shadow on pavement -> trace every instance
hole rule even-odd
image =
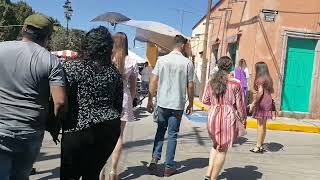
[[[141,160],[141,165],[139,166],[128,167],[125,171],[118,175],[122,178],[120,179],[124,180],[139,179],[140,177],[145,175],[149,175],[150,173],[147,168],[148,162],[142,161]],[[157,172],[154,174],[152,175],[159,177],[163,177],[163,173],[162,173],[164,169],[164,165],[160,164],[159,163]]]
[[[197,143],[202,146],[203,146],[207,143],[204,142],[204,140],[208,140],[208,138],[206,137],[201,137],[200,133],[202,132],[199,127],[193,127],[193,130],[197,140]]]
[[[235,142],[235,144],[243,145],[244,144],[247,142],[248,142],[248,138],[242,137],[238,137]]]
[[[42,151],[37,159],[37,162],[49,160],[58,159],[60,158],[60,154],[46,155],[48,153],[44,153]]]
[[[190,143],[189,140],[193,142],[192,143],[195,141],[198,145],[205,146],[207,140],[208,141],[211,139],[208,137],[202,137],[200,134],[201,131],[196,127],[192,130],[194,130],[194,133],[190,133],[179,135],[178,140],[178,142],[183,144],[184,143]],[[154,139],[142,139],[144,140],[130,141],[125,143],[124,146],[125,149],[135,148],[136,147],[148,145],[152,145],[154,141]],[[165,141],[168,139],[166,138],[163,140]],[[189,141],[187,142],[184,141]]]
[[[186,172],[193,169],[201,169],[207,166],[208,164],[208,158],[192,158],[190,159],[189,159],[178,162],[177,174],[185,173]],[[150,175],[150,173],[147,169],[148,162],[142,161],[141,162],[142,165],[138,166],[129,167],[123,172],[119,175],[123,180],[139,179],[141,177],[145,175]],[[157,177],[164,177],[163,173],[165,168],[164,164],[159,164],[156,172],[151,175],[153,175]]]
[[[190,170],[197,169],[201,169],[208,166],[208,163],[209,159],[207,158],[193,158],[189,159],[178,162],[179,163],[177,164],[181,166],[177,168],[178,172],[177,174],[180,174],[186,172]]]
[[[272,152],[277,152],[281,150],[283,151],[284,149],[283,150],[284,146],[281,144],[272,142],[270,143],[266,143],[265,146],[266,150]]]
[[[134,111],[134,115],[136,119],[134,120],[137,121],[138,121],[146,117],[150,116],[150,115],[147,111],[147,109],[143,107],[138,107],[140,108],[136,108]]]
[[[246,166],[244,167],[236,167],[225,169],[223,173],[222,171],[222,174],[218,176],[218,180],[226,179],[227,180],[256,180],[262,178],[263,174],[262,173],[257,171],[259,169],[255,166]]]

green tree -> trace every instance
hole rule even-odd
[[[20,1],[13,3],[9,0],[0,0],[0,42],[3,41],[16,40],[20,32],[25,19],[30,15],[34,13],[33,9],[26,2]],[[81,41],[85,35],[85,31],[80,30],[76,29],[69,29],[69,38],[67,38],[67,32],[65,28],[61,26],[60,22],[58,20],[51,17],[55,25],[54,29],[55,29],[54,33],[52,34],[51,41],[49,44],[49,49],[53,51],[69,49],[75,51],[79,51],[81,46]],[[19,25],[17,26],[11,26],[13,25]]]
[[[6,0],[0,0],[0,26],[17,25],[17,22],[14,10],[13,11],[13,6],[10,1]],[[18,27],[0,27],[0,41],[8,40],[12,40],[16,38],[17,36],[17,34],[11,32]]]
[[[67,30],[61,26],[57,28],[53,34],[52,34],[50,43],[49,44],[49,48],[51,51],[68,50],[76,51],[78,52],[81,48],[81,42],[84,37],[86,32],[82,30],[76,29],[70,29],[69,32],[69,39],[67,36]]]
[[[16,12],[16,20],[18,24],[23,24],[25,19],[30,15],[34,13],[31,6],[29,6],[26,2],[20,1],[18,2],[13,4],[12,9],[13,7],[14,12]]]

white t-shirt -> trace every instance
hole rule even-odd
[[[145,67],[141,72],[142,80],[142,81],[149,82],[149,80],[153,70],[150,66]]]

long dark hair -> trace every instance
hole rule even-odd
[[[125,59],[128,54],[128,39],[126,34],[122,32],[118,32],[113,36],[114,44],[112,52],[112,60],[114,64],[117,68],[122,75],[124,71],[125,62]]]
[[[111,58],[113,46],[113,42],[111,34],[107,28],[103,26],[99,26],[98,28],[95,28],[89,31],[85,36],[82,42],[82,46],[80,54],[83,59],[84,60],[97,62],[100,64],[111,64]]]
[[[254,88],[257,92],[260,85],[262,85],[263,89],[268,91],[269,93],[273,93],[274,91],[273,85],[273,81],[270,75],[268,67],[266,63],[264,62],[259,62],[255,64],[255,68],[256,74],[254,82]]]
[[[219,69],[217,73],[215,73],[215,74],[211,81],[211,86],[213,90],[213,95],[217,97],[218,98],[224,95],[227,89],[228,77],[229,74],[232,70],[232,62],[231,58],[227,56],[222,56],[218,61],[218,67]]]
[[[245,59],[240,59],[238,63],[238,67],[242,68],[240,69],[245,69],[247,67],[247,63],[246,63]]]

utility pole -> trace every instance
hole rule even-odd
[[[192,14],[194,13],[183,9],[174,8],[170,8],[175,11],[176,11],[180,14],[181,12],[181,21],[180,32],[183,33],[184,19],[185,13],[189,13]]]
[[[202,98],[206,84],[207,65],[208,64],[207,55],[208,36],[209,28],[210,18],[211,12],[212,0],[208,0],[207,14],[206,18],[205,27],[204,39],[203,44],[203,52],[201,72],[200,90],[200,99],[202,99]]]

